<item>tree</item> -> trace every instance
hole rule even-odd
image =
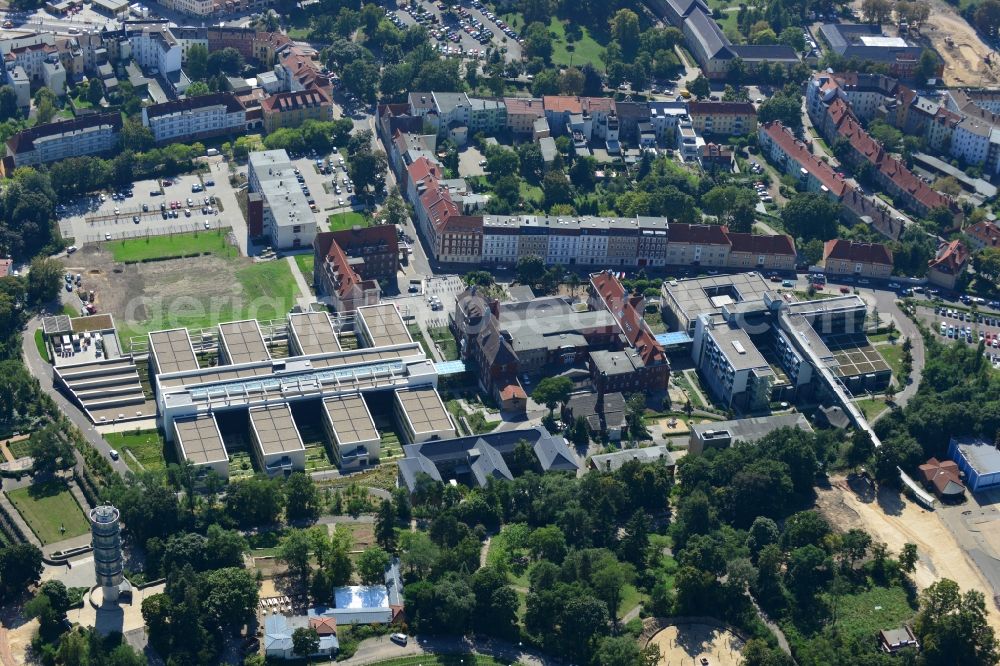
[[[700,98],[704,98],[709,96],[711,92],[710,84],[707,78],[703,74],[699,74],[695,79],[688,83],[687,88],[690,93],[695,96]]]
[[[522,35],[524,41],[524,55],[529,58],[538,58],[545,62],[550,62],[553,51],[553,44],[552,37],[546,25],[539,22],[535,22],[528,25]]]
[[[861,4],[861,8],[866,20],[870,23],[878,24],[885,23],[891,16],[893,9],[893,3],[889,0],[863,0]]]
[[[194,81],[189,86],[185,92],[185,97],[189,98],[193,98],[209,94],[211,93],[211,89],[207,83],[203,81]]]
[[[308,657],[315,654],[319,651],[320,642],[320,638],[316,628],[311,627],[297,627],[293,632],[292,636],[293,650],[294,654],[303,657]]]
[[[517,174],[520,168],[518,154],[512,150],[501,147],[491,147],[486,150],[486,170],[491,177],[497,179]]]
[[[379,83],[379,67],[366,60],[355,60],[347,65],[343,71],[343,78],[346,89],[368,104],[373,104],[376,100]]]
[[[277,559],[287,565],[290,570],[304,580],[310,573],[310,556],[313,544],[306,530],[293,529],[281,540],[277,552]]]
[[[0,122],[19,117],[19,112],[16,93],[12,86],[8,85],[4,85],[0,87]]]
[[[103,83],[95,78],[90,80],[86,88],[86,99],[94,106],[99,106],[104,96],[104,92]]]
[[[568,178],[562,172],[553,169],[546,173],[543,179],[542,186],[544,198],[544,205],[548,208],[558,204],[567,204],[572,203],[573,197],[573,188]]]
[[[920,59],[918,63],[917,70],[918,76],[925,81],[936,77],[940,64],[939,56],[932,50],[926,48],[922,50]]]
[[[122,149],[130,151],[139,152],[147,151],[155,145],[155,138],[151,130],[143,125],[139,120],[128,119],[124,121],[121,132]]]
[[[241,528],[271,524],[276,523],[281,512],[283,495],[277,482],[273,480],[254,477],[240,480],[229,484],[225,501],[225,513]]]
[[[389,566],[391,559],[389,553],[380,547],[374,546],[366,549],[357,557],[357,570],[363,584],[369,585],[384,582],[385,578],[385,570]]]
[[[919,560],[919,556],[917,550],[917,546],[912,543],[905,543],[898,558],[901,570],[907,573],[914,573],[916,564]]]
[[[558,526],[548,525],[535,529],[529,536],[527,545],[534,558],[548,560],[557,564],[561,563],[566,553],[566,543],[565,536]]]
[[[920,608],[914,622],[914,630],[922,645],[924,664],[995,664],[1000,658],[993,629],[987,624],[984,594],[977,590],[969,590],[962,594],[956,582],[948,579],[943,579],[934,583],[921,593]]]
[[[532,286],[536,285],[542,278],[545,273],[545,264],[543,259],[535,255],[527,255],[519,258],[516,267],[516,271],[517,281],[521,284]],[[997,256],[1000,257],[1000,252]]]
[[[596,183],[596,177],[597,163],[595,159],[591,157],[583,157],[576,160],[570,168],[569,173],[570,180],[574,186],[581,191],[586,192],[592,191]]]
[[[438,547],[426,533],[405,531],[401,536],[402,555],[401,559],[403,566],[413,573],[422,578],[429,572],[437,560],[440,553]]]
[[[618,610],[622,600],[622,594],[625,586],[631,584],[635,578],[635,569],[631,564],[619,562],[612,557],[607,560],[603,566],[592,573],[591,582],[597,597],[605,603],[613,620],[617,621]]]
[[[584,76],[580,69],[573,67],[569,67],[561,72],[559,76],[559,88],[562,95],[579,95],[583,92],[586,81]]]
[[[397,545],[396,534],[394,525],[396,517],[392,502],[388,499],[383,499],[380,505],[375,524],[375,533],[376,543],[385,550],[391,552],[395,552]]]
[[[57,110],[57,99],[55,94],[48,87],[42,87],[35,94],[34,99],[36,120],[38,124],[44,124],[50,122],[54,116]]]
[[[996,0],[986,0],[980,3],[973,14],[973,22],[977,29],[991,37],[995,37],[1000,31],[1000,1]]]
[[[27,282],[27,295],[29,303],[38,304],[50,301],[57,297],[60,292],[64,271],[62,263],[55,259],[39,256],[31,261]]]
[[[192,44],[187,51],[187,56],[186,70],[189,77],[192,81],[204,80],[208,75],[208,65],[209,53],[207,47],[201,44]]]
[[[220,50],[210,53],[207,59],[207,68],[208,72],[222,72],[229,76],[235,76],[240,74],[245,64],[243,57],[238,50],[232,47],[227,47]]]
[[[37,582],[42,572],[42,552],[32,544],[14,544],[0,549],[0,587],[3,593],[3,598],[9,600],[24,592],[27,587]]]
[[[352,156],[349,165],[349,172],[351,179],[359,191],[367,191],[370,187],[376,195],[385,189],[385,177],[388,165],[385,153],[381,151],[362,151]]]
[[[839,205],[820,192],[795,193],[781,211],[781,218],[786,231],[795,237],[807,240],[815,239],[824,241],[837,237],[839,213]]]
[[[801,94],[793,83],[764,101],[758,109],[758,122],[765,123],[777,120],[787,127],[797,130],[802,129],[801,104]]]
[[[640,43],[640,27],[638,15],[629,9],[620,9],[610,21],[611,33],[621,48],[624,60],[632,60],[635,56]]]
[[[49,425],[32,434],[29,440],[29,450],[34,464],[33,469],[40,475],[52,474],[57,470],[72,467],[75,461],[72,444],[66,440],[61,429],[54,425]]]
[[[200,607],[206,626],[211,629],[217,628],[237,632],[245,625],[252,621],[259,602],[258,584],[253,574],[248,570],[241,567],[228,567],[207,572],[200,576],[199,587]]]
[[[568,377],[545,377],[539,381],[531,395],[532,398],[536,403],[543,404],[548,408],[551,415],[558,403],[564,403],[568,400],[573,387],[572,382]]]
[[[320,498],[319,493],[311,477],[301,472],[291,474],[285,481],[284,488],[286,517],[290,521],[305,521],[312,522],[318,517],[320,509]]]
[[[394,187],[386,199],[382,207],[376,215],[376,221],[380,224],[388,224],[402,226],[410,216],[410,209],[400,194],[398,187]]]

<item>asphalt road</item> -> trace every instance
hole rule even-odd
[[[62,413],[80,429],[89,443],[95,447],[107,460],[115,471],[123,475],[130,470],[122,459],[113,460],[110,456],[111,447],[82,411],[54,387],[53,380],[54,373],[51,365],[40,358],[34,343],[34,333],[41,325],[40,317],[34,317],[29,322],[22,336],[22,353],[29,372],[39,380],[42,389],[56,402]]]

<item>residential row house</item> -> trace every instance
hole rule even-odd
[[[870,197],[851,185],[826,162],[818,157],[787,128],[778,121],[771,121],[758,129],[758,144],[765,157],[783,173],[796,179],[798,187],[804,191],[822,193],[841,204],[841,219],[848,224],[863,223],[871,226],[892,240],[898,240],[906,225],[906,220],[894,214],[887,205],[874,197]]]
[[[962,240],[956,240],[941,243],[933,259],[929,260],[928,264],[927,279],[934,285],[947,289],[954,289],[960,278],[968,266],[970,255]]]
[[[934,208],[948,208],[960,221],[962,214],[961,210],[951,198],[934,190],[867,133],[849,101],[848,93],[843,93],[838,78],[828,74],[821,74],[813,77],[807,87],[807,110],[814,125],[830,144],[843,142],[848,148],[843,159],[856,168],[865,163],[870,164],[872,176],[880,188],[892,197],[896,206],[925,217]],[[866,111],[881,93],[878,87],[869,87],[855,97]],[[882,76],[885,90],[893,80]]]
[[[886,245],[878,243],[864,243],[840,239],[831,239],[824,244],[822,264],[825,273],[832,275],[844,275],[868,278],[885,279],[891,275],[893,266],[892,252]]]
[[[757,129],[757,117],[756,110],[753,104],[748,102],[707,101],[693,101],[688,103],[688,113],[695,131],[702,135],[727,136],[741,136],[755,133]]]
[[[409,93],[409,102],[412,113],[421,118],[435,130],[439,137],[448,137],[460,145],[464,145],[469,139],[479,133],[490,135],[501,132],[507,126],[507,107],[503,100],[496,100],[470,97],[464,93],[418,93]]]

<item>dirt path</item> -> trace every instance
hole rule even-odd
[[[991,48],[984,43],[972,27],[950,6],[940,0],[932,0],[931,5],[932,11],[929,20],[922,28],[922,33],[929,38],[935,50],[941,55],[945,62],[943,78],[946,86],[982,86],[1000,83],[1000,71],[997,66],[997,59]],[[989,65],[986,60],[992,53],[991,62]],[[950,44],[946,41],[947,37],[952,40]]]
[[[5,666],[17,666],[17,662],[12,655],[8,638],[8,631],[6,627],[0,626],[0,662]]]
[[[865,529],[877,539],[886,543],[891,550],[898,554],[905,543],[915,543],[920,557],[913,578],[920,591],[942,578],[948,578],[957,582],[962,589],[978,589],[988,598],[986,606],[989,623],[996,631],[1000,631],[1000,614],[992,600],[992,587],[935,512],[924,510],[918,505],[891,491],[881,491],[878,497],[862,497],[853,491],[844,478],[832,478],[830,489],[818,489],[817,505],[827,518],[838,527],[845,530],[857,527]]]

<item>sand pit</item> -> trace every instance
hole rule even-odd
[[[830,489],[817,488],[817,506],[835,526],[845,531],[857,527],[865,529],[877,540],[885,542],[892,552],[898,553],[905,543],[916,543],[920,557],[913,578],[916,586],[921,590],[944,577],[956,581],[963,590],[974,589],[983,592],[987,599],[986,609],[988,622],[996,631],[1000,631],[1000,616],[995,605],[989,602],[992,596],[992,587],[936,513],[926,510],[893,491],[880,491],[877,498],[863,482],[853,478],[850,486],[844,478],[831,478]]]
[[[943,75],[944,83],[949,86],[976,86],[1000,83],[1000,73],[995,65],[997,59],[991,56],[993,50],[986,45],[967,21],[957,14],[954,8],[942,2],[931,2],[932,13],[930,18],[921,31],[944,60],[945,64]]]
[[[742,655],[743,641],[731,632],[720,626],[703,624],[680,624],[666,627],[657,633],[650,639],[649,644],[658,645],[661,657],[658,666],[700,666],[704,663],[714,666],[737,666],[741,663]]]

